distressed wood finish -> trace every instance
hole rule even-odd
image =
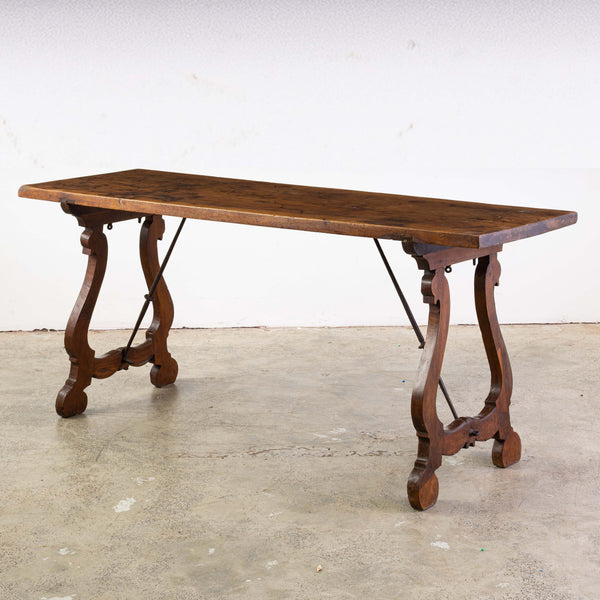
[[[60,416],[69,417],[84,412],[87,406],[87,395],[84,390],[89,386],[93,378],[102,379],[130,366],[140,366],[149,362],[154,362],[150,377],[153,384],[158,387],[174,382],[177,375],[177,364],[167,349],[166,340],[173,318],[173,306],[166,284],[163,278],[155,293],[153,304],[154,316],[146,335],[146,341],[130,349],[124,361],[124,347],[117,348],[97,357],[88,340],[89,326],[105,273],[108,254],[108,242],[103,230],[104,224],[141,217],[131,213],[76,206],[63,203],[63,209],[77,218],[79,224],[85,228],[81,236],[82,252],[88,255],[88,264],[81,290],[70,317],[65,332],[65,345],[71,364],[69,376],[56,398],[56,411]],[[140,256],[143,270],[149,287],[158,270],[157,242],[164,232],[164,222],[161,216],[149,216],[144,221],[140,236]]]
[[[478,441],[495,440],[492,452],[493,463],[499,467],[506,467],[520,460],[521,444],[518,434],[513,430],[510,421],[509,407],[512,390],[512,375],[509,359],[499,327],[494,300],[494,287],[499,284],[500,267],[496,252],[486,255],[471,250],[457,256],[456,249],[447,249],[445,261],[443,250],[422,244],[404,243],[404,250],[415,258],[420,269],[424,270],[421,289],[424,300],[430,307],[426,341],[419,365],[411,402],[411,414],[418,438],[417,459],[408,480],[407,489],[410,503],[416,510],[424,510],[436,503],[439,487],[435,471],[442,463],[442,456],[456,454],[460,449],[472,446]],[[440,376],[448,332],[450,309],[450,295],[445,269],[459,259],[478,258],[474,281],[475,301],[479,325],[491,373],[491,387],[482,409],[475,417],[460,417],[445,427],[437,415],[436,402],[438,381]]]
[[[127,171],[21,186],[19,196],[118,210],[287,228],[367,237],[417,241],[446,246],[477,248],[489,247],[536,235],[574,223],[577,213],[565,211],[495,205],[407,196],[259,182],[136,169]]]

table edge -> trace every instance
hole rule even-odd
[[[285,216],[254,212],[205,207],[196,207],[174,203],[162,204],[158,213],[156,203],[142,200],[101,196],[60,190],[35,187],[40,184],[23,184],[18,191],[19,197],[87,206],[135,213],[160,214],[164,216],[183,217],[205,220],[281,228],[334,234],[397,240],[404,241],[408,240],[454,247],[475,248],[493,247],[505,243],[538,235],[573,224],[577,221],[577,212],[561,211],[555,216],[544,220],[486,234],[478,234],[473,232],[451,233],[383,225],[340,221],[305,217]]]

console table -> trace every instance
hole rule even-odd
[[[177,236],[186,218],[222,221],[374,238],[406,308],[405,301],[378,243],[378,239],[397,239],[423,272],[421,290],[425,304],[429,304],[429,319],[411,401],[411,415],[418,439],[417,457],[407,485],[409,501],[415,509],[424,510],[436,503],[439,483],[435,473],[445,455],[453,455],[461,449],[494,438],[492,460],[497,467],[506,467],[520,460],[521,442],[510,421],[509,407],[512,388],[511,368],[495,310],[494,287],[499,283],[500,267],[497,256],[504,244],[573,224],[578,217],[575,212],[487,204],[240,180],[138,169],[21,186],[18,196],[58,202],[84,228],[80,240],[88,260],[84,281],[66,328],[65,345],[71,363],[69,377],[57,396],[56,411],[65,418],[84,412],[87,405],[86,389],[94,378],[106,378],[120,370],[152,362],[151,383],[159,387],[174,383],[179,368],[167,348],[167,338],[173,319],[173,304],[162,273],[173,245],[160,265],[156,241],[163,238],[165,215],[183,218]],[[142,344],[132,345],[134,334],[127,345],[97,357],[88,342],[89,324],[106,268],[108,246],[103,227],[111,228],[113,223],[136,218],[141,219],[140,250],[141,265],[149,289],[145,307],[152,303],[153,319]],[[459,417],[452,407],[455,419],[445,426],[438,416],[436,406],[438,384],[447,395],[440,376],[449,324],[450,295],[446,274],[453,264],[471,260],[476,264],[474,283],[476,311],[491,373],[491,388],[481,411],[474,417]]]

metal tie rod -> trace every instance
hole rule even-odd
[[[378,239],[374,238],[374,241],[387,271],[408,317],[412,327],[419,342],[419,348],[424,348],[425,340],[408,303],[390,266],[386,256],[380,244]],[[440,377],[439,382],[439,386],[453,415],[455,419],[459,418],[450,398],[447,390],[442,378]]]
[[[163,261],[148,292],[145,296],[145,301],[137,320],[126,347],[123,352],[123,361],[126,361],[128,353],[130,349],[144,317],[150,304],[154,298],[154,294],[163,274],[181,231],[186,220],[185,216],[181,221],[171,243]]]

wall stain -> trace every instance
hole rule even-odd
[[[4,117],[0,117],[1,127],[2,125],[2,131],[4,135],[8,140],[17,155],[23,156],[23,150],[22,152],[20,141],[17,135],[13,130],[10,125],[8,119]],[[26,158],[32,162],[36,167],[43,167],[39,160],[34,156],[29,155],[25,154]]]
[[[400,130],[397,135],[399,139],[400,138],[402,137],[406,134],[411,131],[414,127],[414,123],[412,122],[405,128]]]
[[[15,150],[20,154],[19,142],[17,137],[10,127],[6,118],[2,118],[2,127],[6,136]]]

